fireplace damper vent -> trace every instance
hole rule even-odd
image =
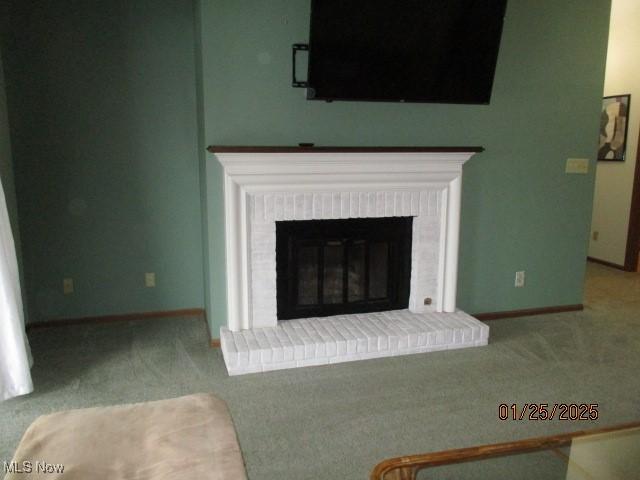
[[[333,220],[276,221],[277,311],[279,320],[353,313],[361,313],[408,308],[411,261],[412,217],[377,218]]]

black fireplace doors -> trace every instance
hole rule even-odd
[[[351,313],[360,313],[407,308],[408,304],[411,261],[412,217],[389,217],[381,218],[330,220],[289,221],[276,221],[277,311],[279,320],[333,315]]]

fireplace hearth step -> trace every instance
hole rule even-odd
[[[308,366],[313,366],[368,359],[488,345],[489,326],[460,310],[453,313],[412,313],[408,309],[383,312],[343,315],[320,318],[310,318],[280,321],[277,327],[262,328],[232,332],[225,327],[221,328],[221,347],[229,375],[237,375]]]

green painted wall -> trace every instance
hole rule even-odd
[[[208,144],[293,144],[310,141],[320,145],[483,145],[487,151],[473,158],[465,167],[459,289],[458,304],[471,313],[581,303],[593,189],[593,170],[588,176],[564,175],[566,157],[583,157],[594,158],[603,83],[610,1],[604,0],[509,0],[491,106],[365,103],[323,103],[306,101],[302,90],[290,88],[291,43],[308,41],[309,1],[293,0],[201,0],[201,34],[205,138]],[[224,323],[223,227],[220,191],[210,192],[208,207],[214,221],[208,226],[211,240],[210,259],[213,271],[211,317],[215,327]],[[513,288],[515,270],[527,271],[527,288]],[[220,183],[220,169],[207,172]]]
[[[8,116],[6,100],[4,74],[1,51],[0,54],[0,177],[5,195],[6,200],[12,226],[12,230],[16,231],[17,225],[17,207],[15,193],[14,179]]]
[[[30,321],[109,314],[176,309],[203,306],[202,256],[194,37],[194,12],[191,0],[115,0],[52,2],[19,0],[12,2],[9,33],[5,34],[7,85]],[[66,296],[62,295],[62,278],[73,277],[76,293]],[[143,272],[156,272],[157,288],[144,288]]]
[[[2,57],[2,48],[0,48],[0,180],[2,184],[12,230],[18,263],[24,312],[28,315],[24,277],[24,273],[19,225],[17,200],[15,186],[15,177],[12,154],[10,130],[5,83],[4,67]]]
[[[290,88],[290,44],[308,40],[309,0],[195,0],[135,1],[56,2],[12,1],[10,29],[3,37],[11,132],[30,321],[105,314],[207,306],[213,333],[226,319],[221,170],[216,166],[205,168],[205,144],[295,144],[306,140],[321,145],[483,145],[488,150],[466,164],[464,179],[459,306],[475,313],[581,302],[594,176],[565,176],[565,158],[595,156],[610,1],[603,0],[510,0],[491,106],[308,102],[302,90]],[[75,278],[76,294],[62,296],[61,279],[68,276]],[[147,290],[143,285],[143,272],[156,271],[159,287]],[[513,289],[514,271],[527,270],[527,288]],[[219,189],[206,192],[200,188],[207,176],[217,181]],[[205,287],[202,269],[211,269],[211,283]],[[214,219],[202,227],[204,216]]]
[[[204,304],[210,328],[212,324],[210,315],[213,309],[212,304],[210,272],[211,266],[208,213],[210,203],[207,199],[207,188],[206,184],[207,172],[207,146],[205,132],[204,92],[203,79],[203,70],[201,4],[198,0],[194,0],[194,16],[196,68],[197,121],[198,125],[198,143],[201,217],[202,227],[201,246],[203,254],[202,272],[203,276],[204,298]],[[215,333],[210,329],[210,333],[214,338],[218,338],[217,329]],[[225,296],[221,291],[219,298],[224,300]],[[216,301],[218,301],[218,293],[216,293]]]

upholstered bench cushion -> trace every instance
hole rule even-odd
[[[234,427],[225,402],[211,394],[196,394],[179,398],[112,407],[83,409],[56,413],[39,417],[27,430],[20,443],[13,459],[16,472],[7,474],[5,480],[49,479],[82,480],[90,479],[129,480],[153,480],[198,479],[225,480],[246,479],[244,466]],[[63,473],[52,473],[50,465],[64,467]],[[49,473],[36,472],[37,467],[49,468]],[[32,473],[26,473],[30,464]]]

